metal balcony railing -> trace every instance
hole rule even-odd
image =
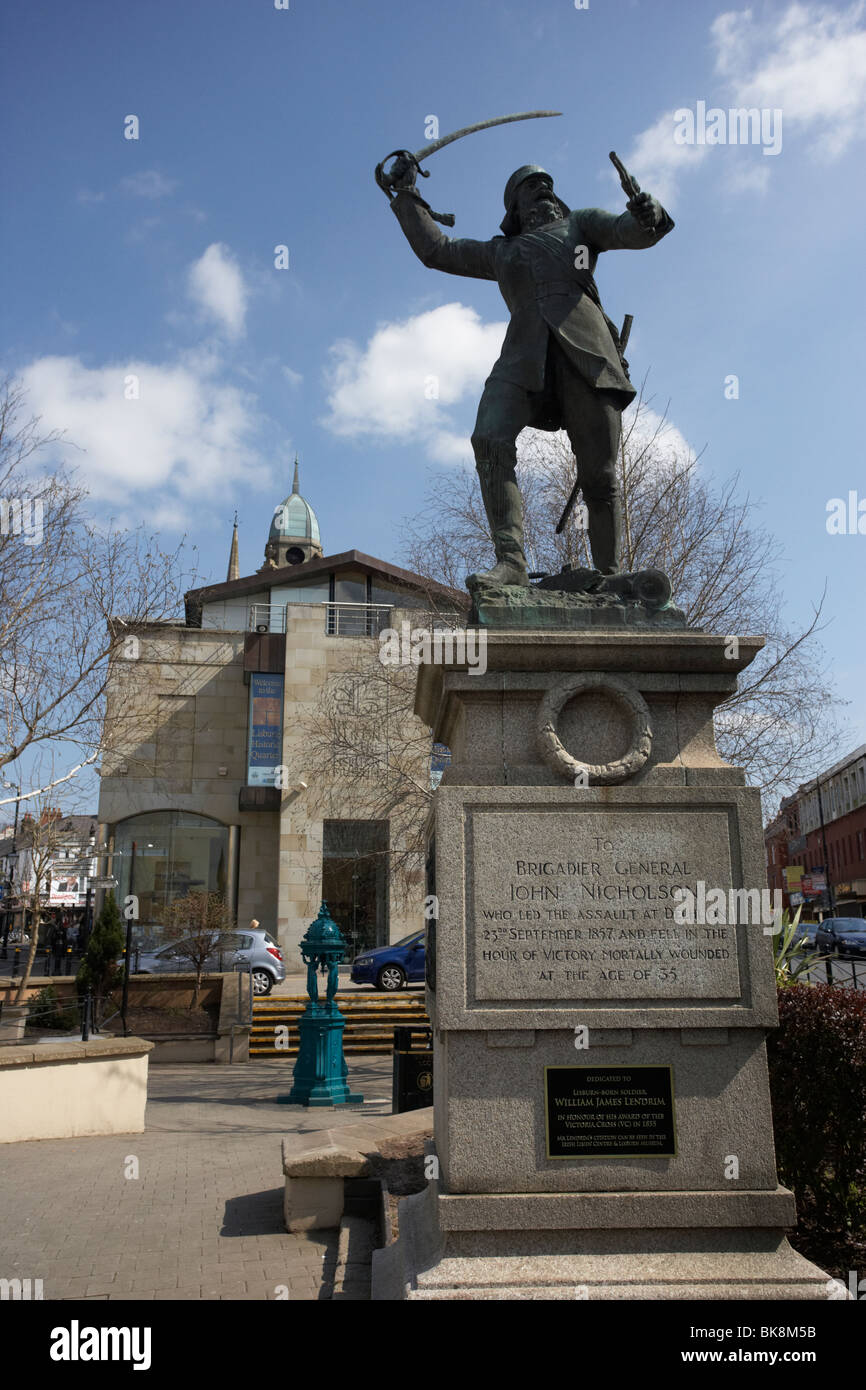
[[[340,636],[376,636],[389,625],[389,618],[393,605],[341,602],[336,601],[310,605],[307,610],[312,607],[324,609],[324,630],[327,635]],[[248,630],[261,633],[285,633],[287,607],[283,605],[251,604],[249,610]]]
[[[390,617],[396,605],[371,603],[330,601],[302,606],[307,613],[313,608],[324,609],[324,628],[326,635],[353,637],[376,637],[390,625]],[[252,604],[249,608],[248,629],[257,633],[286,633],[286,615],[289,610],[285,605]],[[420,629],[441,629],[458,631],[466,626],[466,614],[456,612],[432,614],[418,609],[417,622]],[[293,611],[298,605],[291,605]]]
[[[286,605],[254,604],[250,606],[248,628],[252,632],[267,633],[286,633]]]
[[[324,604],[326,614],[325,631],[328,636],[375,637],[385,628],[389,626],[389,622],[392,605],[378,604],[335,602]]]

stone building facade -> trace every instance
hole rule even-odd
[[[195,887],[223,893],[240,926],[254,919],[279,940],[289,969],[301,965],[298,943],[325,897],[354,951],[400,938],[423,924],[423,873],[400,841],[401,831],[383,810],[375,758],[367,777],[335,747],[333,761],[323,763],[321,737],[311,758],[309,720],[325,700],[339,699],[362,683],[353,673],[377,670],[380,631],[408,619],[426,623],[429,610],[459,613],[459,597],[421,577],[356,550],[324,556],[315,513],[300,494],[296,467],[293,491],[275,510],[262,567],[252,575],[240,576],[235,534],[226,582],[187,592],[185,622],[157,624],[131,634],[111,670],[99,813],[104,872],[115,877],[120,898],[137,898],[139,940],[157,941],[167,903]],[[382,714],[381,735],[410,754],[419,788],[431,786],[430,733],[403,707]]]
[[[790,857],[791,847],[799,838],[799,804],[796,795],[782,798],[778,812],[764,829],[764,839],[766,855],[768,889],[772,892],[781,893],[783,910],[792,910],[788,873],[788,869],[792,862]]]
[[[784,887],[786,908],[802,908],[804,920],[830,915],[866,917],[866,745],[862,745],[799,787],[794,795],[783,800],[778,814],[765,829],[768,885]]]

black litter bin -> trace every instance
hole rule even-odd
[[[432,1033],[429,1028],[398,1027],[394,1030],[392,1109],[395,1114],[433,1105],[433,1066]],[[422,1037],[422,1046],[413,1049],[412,1044],[413,1033]]]

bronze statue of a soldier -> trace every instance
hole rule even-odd
[[[469,585],[529,585],[523,542],[523,507],[515,473],[517,437],[526,426],[550,431],[565,428],[577,461],[578,481],[586,507],[589,544],[595,569],[607,576],[620,572],[621,504],[616,464],[622,412],[635,396],[616,327],[604,312],[593,274],[600,252],[617,249],[643,249],[653,246],[675,226],[668,213],[621,170],[624,187],[631,193],[627,210],[618,216],[596,208],[571,211],[554,192],[552,176],[539,166],[527,165],[514,172],[505,186],[502,234],[486,241],[447,238],[435,223],[454,220],[434,214],[415,188],[418,156],[399,152],[386,180],[392,208],[413,250],[426,266],[459,275],[496,281],[512,315],[500,355],[484,386],[472,439],[481,490],[498,561],[490,571],[468,577]]]

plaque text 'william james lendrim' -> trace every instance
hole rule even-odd
[[[467,868],[472,914],[467,933],[471,992],[477,1000],[680,998],[735,998],[740,993],[735,926],[682,925],[674,922],[675,888],[684,887],[696,894],[698,880],[724,889],[732,885],[727,814],[717,811],[593,811],[558,807],[549,811],[474,811],[467,829]]]
[[[555,1066],[545,1068],[545,1122],[547,1157],[559,1159],[573,1157],[676,1156],[676,1142],[672,1070],[670,1066],[639,1065],[632,1067],[610,1066],[575,1067]]]

